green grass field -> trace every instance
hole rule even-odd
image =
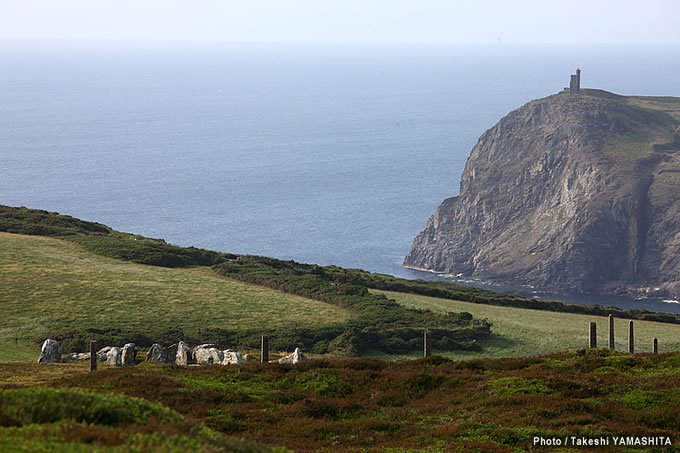
[[[522,356],[552,353],[588,347],[588,326],[591,321],[597,322],[598,336],[598,345],[605,347],[608,343],[608,320],[604,317],[566,313],[542,311],[462,302],[404,293],[382,291],[385,295],[408,307],[427,309],[438,312],[459,311],[469,312],[476,318],[485,318],[492,323],[492,334],[489,339],[481,341],[483,352],[444,352],[443,356],[451,358],[476,358]],[[680,325],[643,321],[634,321],[636,352],[650,352],[653,338],[658,338],[660,352],[680,351]],[[628,320],[615,319],[615,340],[618,350],[623,351],[627,350],[628,336]]]
[[[346,321],[353,314],[336,306],[259,286],[235,281],[218,275],[208,267],[180,268],[166,268],[131,263],[97,255],[71,242],[45,237],[0,233],[0,305],[3,315],[0,331],[0,361],[37,359],[39,347],[31,343],[34,339],[51,331],[64,328],[124,328],[134,330],[161,331],[171,327],[181,327],[188,335],[195,335],[199,328],[213,327],[227,329],[287,326],[297,324],[324,325]]]

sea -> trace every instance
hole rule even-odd
[[[618,45],[568,46],[495,44],[486,46],[392,45],[315,45],[70,42],[0,42],[0,204],[54,211],[177,244],[235,253],[263,255],[309,263],[357,268],[409,278],[445,279],[449,277],[400,267],[412,241],[443,199],[458,194],[460,174],[478,137],[507,113],[529,101],[562,91],[578,66],[583,86],[628,95],[680,95],[680,45]],[[495,289],[575,302],[680,313],[680,302],[649,299],[637,300],[627,297],[548,294],[536,288],[491,286]]]

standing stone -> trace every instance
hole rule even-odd
[[[615,349],[614,326],[614,319],[612,314],[609,314],[608,318],[609,322],[609,348],[613,350],[614,349]]]
[[[112,348],[110,345],[99,350],[96,355],[97,356],[97,360],[101,362],[107,362],[108,354],[108,353]]]
[[[196,358],[196,354],[197,350],[202,349],[218,348],[215,344],[201,344],[199,345],[194,347],[191,351],[191,362],[196,363],[198,363]]]
[[[195,362],[200,365],[204,365],[221,364],[224,359],[224,353],[216,348],[214,347],[196,347],[194,351]]]
[[[135,358],[136,358],[137,349],[135,343],[129,343],[124,345],[121,352],[121,366],[130,366],[136,364]]]
[[[237,352],[230,349],[226,349],[228,350],[223,351],[223,359],[221,363],[223,365],[239,365],[244,363],[244,359],[241,354]]]
[[[114,366],[121,366],[122,358],[122,349],[118,347],[111,347],[107,353],[107,357],[106,364]]]
[[[50,339],[46,339],[42,345],[41,349],[41,353],[38,360],[38,363],[61,363],[61,352],[60,347],[57,341]]]
[[[277,362],[281,363],[285,363],[296,364],[304,360],[310,360],[309,358],[302,354],[299,348],[296,348],[294,352],[294,353],[282,358]]]
[[[166,351],[161,345],[157,344],[153,344],[146,354],[146,361],[154,362],[159,363],[167,363],[167,358]]]
[[[187,365],[191,363],[191,349],[184,341],[180,341],[177,346],[177,350],[175,360],[176,365]]]
[[[93,372],[97,370],[97,341],[95,340],[91,340],[90,343],[90,350],[89,354],[90,358],[90,372]]]
[[[653,353],[656,354],[658,353],[658,342],[657,338],[654,338],[653,341]]]

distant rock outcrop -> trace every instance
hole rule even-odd
[[[41,353],[38,360],[38,363],[61,363],[61,351],[59,343],[57,341],[50,339],[46,339],[43,343],[41,349]]]
[[[598,90],[581,89],[577,96],[565,92],[533,101],[510,113],[482,135],[470,154],[461,178],[459,196],[444,200],[415,239],[404,266],[500,282],[573,292],[646,294],[674,298],[680,297],[680,98],[626,97]]]

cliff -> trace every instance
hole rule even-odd
[[[541,288],[574,292],[641,293],[665,297],[680,298],[680,97],[625,97],[599,90],[586,90],[575,96],[564,92],[533,101],[510,113],[483,134],[472,150],[461,178],[459,195],[443,201],[414,241],[404,266],[509,283],[533,285]]]

